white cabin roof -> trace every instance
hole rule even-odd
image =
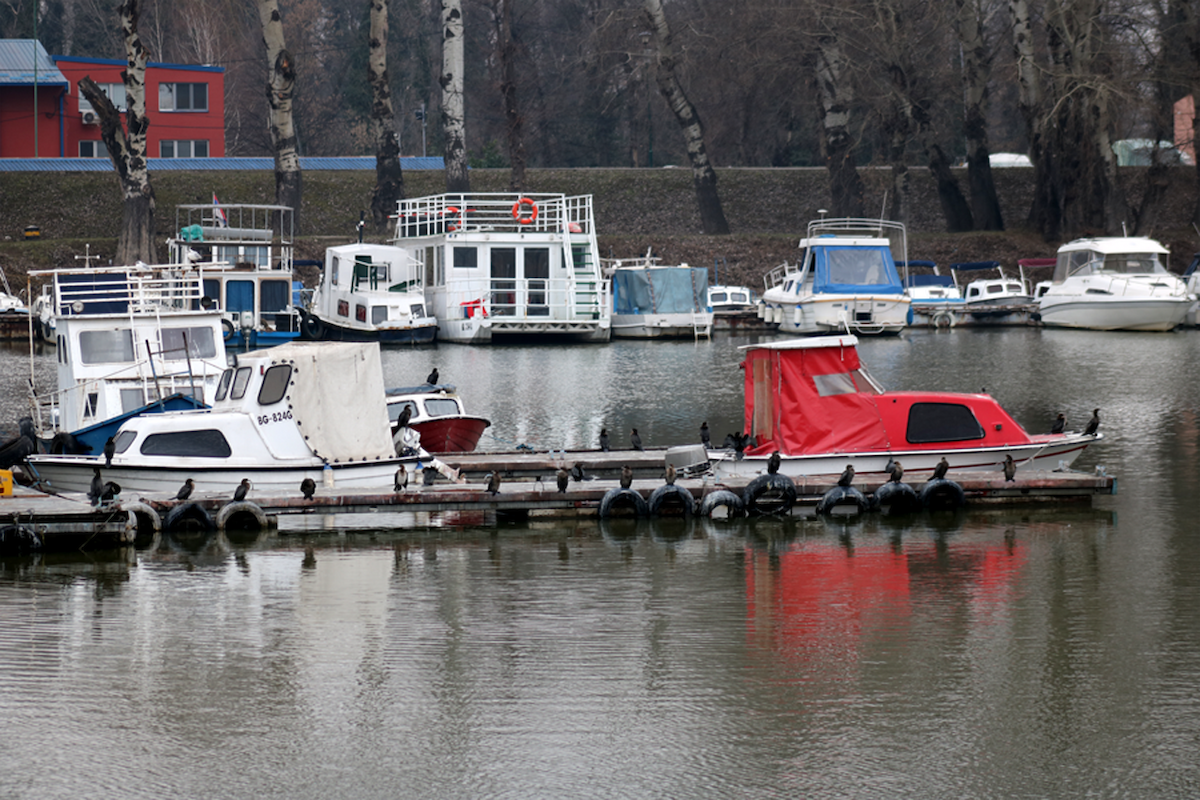
[[[1078,239],[1063,245],[1058,249],[1058,253],[1081,251],[1093,251],[1105,254],[1136,253],[1152,253],[1169,254],[1169,250],[1157,241],[1146,237],[1095,237]]]

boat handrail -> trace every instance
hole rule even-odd
[[[587,317],[608,306],[608,283],[600,280],[594,288],[595,300],[587,303],[578,302],[577,281],[573,278],[501,278],[481,277],[469,279],[457,279],[445,284],[446,308],[460,307],[465,318],[481,312],[487,317],[518,318],[551,321]]]
[[[575,196],[547,193],[472,193],[468,194],[445,194],[401,200],[397,203],[393,241],[414,238],[487,231],[492,232],[580,235],[592,235],[595,231],[591,195]]]

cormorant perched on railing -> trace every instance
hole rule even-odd
[[[103,448],[103,453],[105,460],[105,466],[107,467],[111,466],[112,459],[115,454],[115,442],[113,437],[109,437],[106,442]]]

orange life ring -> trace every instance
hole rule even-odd
[[[522,196],[512,207],[512,217],[519,223],[524,225],[530,224],[535,221],[538,215],[538,208],[535,202],[531,199]],[[526,217],[526,210],[528,214]]]
[[[452,216],[460,216],[460,209],[454,206],[450,206],[446,208],[445,214]],[[455,224],[454,222],[448,222],[446,228],[448,232],[453,232],[459,229],[459,224]],[[460,219],[460,225],[461,223],[461,217]]]

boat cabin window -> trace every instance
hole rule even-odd
[[[82,331],[79,338],[80,358],[84,364],[96,364],[130,362],[134,361],[134,350],[131,330],[118,330],[104,331]]]
[[[453,251],[453,268],[476,268],[478,265],[478,257],[477,248],[473,247],[454,246]]]
[[[436,417],[454,415],[459,413],[458,403],[455,400],[447,398],[436,398],[426,400],[424,404],[426,412],[429,416]]]
[[[846,248],[829,248],[826,253],[830,283],[852,285],[872,285],[887,282],[887,270],[883,260],[883,250],[860,247],[848,247]]]
[[[214,358],[217,354],[213,329],[208,327],[190,327],[186,328],[164,328],[161,332],[161,342],[164,358],[183,360],[187,358]],[[184,342],[186,337],[187,344],[186,351]]]
[[[220,378],[215,397],[215,400],[219,401],[224,400],[228,393],[234,371],[233,369],[225,369]]]
[[[136,438],[137,434],[133,431],[120,431],[114,438],[114,447],[116,453],[124,453]]]
[[[371,306],[371,324],[378,325],[388,319],[388,308],[385,306]]]
[[[228,458],[233,453],[222,432],[214,429],[171,432],[148,435],[141,444],[140,451],[142,455],[211,458]]]
[[[251,367],[237,367],[232,384],[232,389],[230,393],[230,399],[239,400],[244,397],[252,372]]]
[[[277,313],[286,311],[290,299],[291,289],[290,280],[264,280],[260,282],[260,312]]]
[[[923,443],[984,439],[984,430],[968,406],[952,403],[914,403],[910,409],[906,437],[909,443]]]
[[[387,407],[390,421],[393,425],[396,423],[400,415],[405,408],[410,409],[410,417],[416,415],[418,410],[414,401],[406,401],[394,403],[388,403]]]
[[[138,388],[123,388],[119,390],[122,413],[128,413],[136,410],[147,404],[145,395],[142,389]]]
[[[723,292],[715,292],[710,294],[710,303],[723,303],[727,301],[727,295]]]
[[[828,396],[861,392],[872,394],[878,394],[883,392],[882,387],[862,368],[844,373],[837,373],[812,376],[819,395],[823,397]]]
[[[279,402],[286,394],[293,368],[288,364],[278,364],[270,367],[265,372],[258,396],[258,403],[262,406],[268,406]]]

